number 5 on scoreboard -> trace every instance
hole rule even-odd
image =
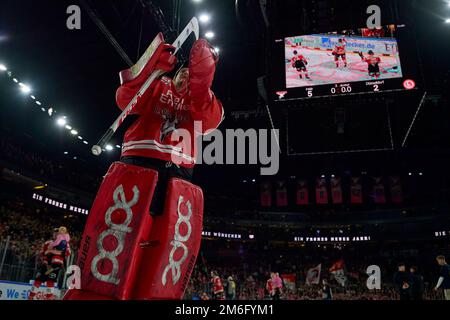
[[[309,97],[313,97],[313,90],[312,89],[308,89],[307,92],[307,96]]]

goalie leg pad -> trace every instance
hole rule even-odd
[[[77,264],[81,270],[81,290],[70,290],[64,299],[98,299],[102,297],[123,300],[130,299],[130,289],[133,285],[142,256],[143,251],[139,245],[142,241],[146,241],[152,227],[152,219],[148,212],[159,174],[154,170],[116,162],[110,168],[100,188],[88,218],[81,245]]]
[[[135,288],[133,288],[133,299],[144,300],[177,300],[181,299],[188,283],[199,252],[203,222],[203,193],[200,187],[181,179],[171,178],[168,183],[164,212],[162,216],[155,217],[150,235],[149,247],[144,249],[144,254],[138,275]]]

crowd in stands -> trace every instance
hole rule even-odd
[[[71,236],[71,246],[73,250],[76,250],[81,239],[82,224],[75,215],[67,214],[52,214],[46,207],[37,208],[25,203],[19,199],[11,201],[5,201],[0,204],[0,238],[2,241],[2,250],[6,244],[6,240],[9,236],[8,249],[13,255],[10,259],[18,261],[33,261],[42,249],[43,244],[47,241],[52,239],[53,229],[61,226],[68,225]]]
[[[23,174],[32,174],[34,178],[43,179],[46,183],[49,179],[52,181],[91,192],[96,192],[101,181],[101,175],[100,171],[95,174],[87,171],[88,167],[82,169],[76,168],[78,164],[68,158],[58,160],[52,159],[43,152],[39,152],[39,150],[33,151],[29,148],[24,148],[21,144],[7,136],[0,136],[0,161],[5,165],[11,164],[19,167]]]

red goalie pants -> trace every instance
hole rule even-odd
[[[133,299],[181,299],[185,290],[197,257],[200,246],[203,217],[203,194],[200,188],[187,181],[177,178],[170,178],[167,187],[163,214],[152,218],[149,211],[159,173],[155,170],[117,162],[111,166],[101,186],[89,215],[79,251],[77,264],[81,270],[81,289],[69,290],[64,299],[68,300]]]

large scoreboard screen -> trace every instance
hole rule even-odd
[[[401,33],[407,27],[391,25],[386,27],[372,30],[364,29],[289,37],[274,40],[275,52],[273,64],[272,96],[275,101],[312,98],[326,96],[397,90],[409,90],[417,88],[416,72],[408,72],[409,68],[402,64],[405,57],[410,60],[418,54],[414,51],[410,52],[414,46],[402,46]]]

